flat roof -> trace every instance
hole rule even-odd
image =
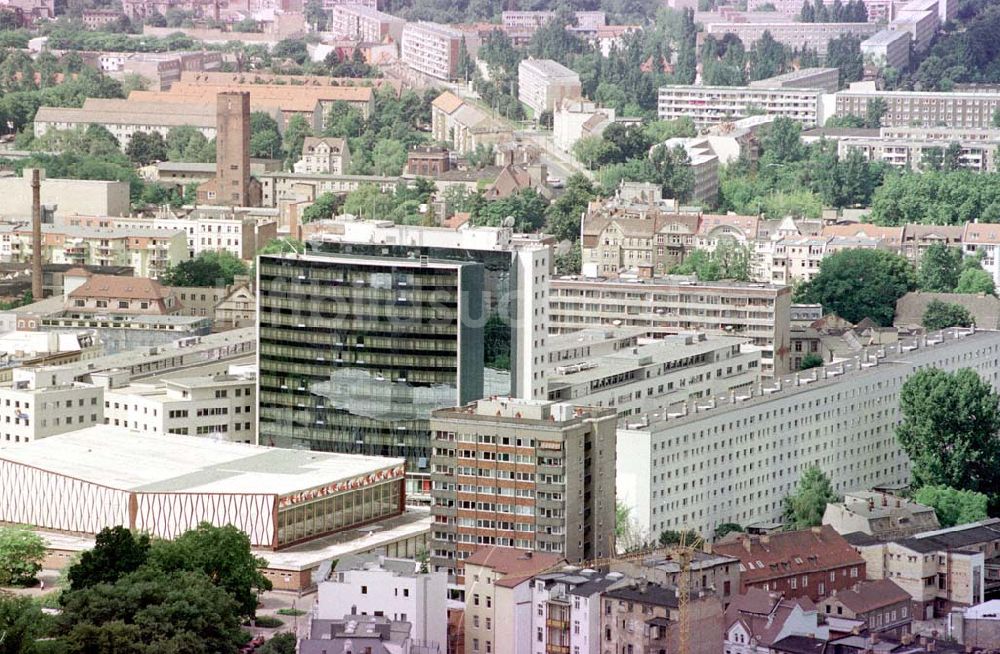
[[[267,447],[220,441],[207,437],[168,435],[151,435],[106,425],[100,425],[31,442],[0,448],[0,459],[120,490],[151,493],[231,493],[283,495],[404,465],[404,459],[318,452]]]

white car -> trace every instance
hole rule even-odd
[[[546,181],[549,186],[553,188],[562,188],[564,185],[563,181],[561,178],[550,176],[548,176]]]

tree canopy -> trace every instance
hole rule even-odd
[[[911,460],[913,478],[915,486],[936,485],[985,493],[990,497],[991,508],[995,508],[1000,500],[1000,414],[997,394],[974,370],[965,368],[950,373],[936,368],[919,370],[904,383],[900,396],[901,421],[896,432],[901,447]]]
[[[233,283],[235,276],[247,274],[249,269],[243,261],[226,250],[216,252],[203,252],[194,259],[190,259],[169,268],[162,274],[159,281],[166,286],[193,287],[203,287],[226,286]]]
[[[784,511],[785,528],[795,530],[819,526],[828,503],[835,502],[839,499],[833,488],[829,479],[819,466],[813,465],[803,471],[794,494],[786,495]]]
[[[807,303],[821,303],[826,311],[832,312],[855,324],[867,317],[883,326],[891,325],[895,312],[896,301],[906,293],[915,289],[915,276],[910,264],[904,257],[884,250],[864,249],[849,249],[832,254],[821,261],[819,274],[796,289],[795,301]]]
[[[963,254],[960,248],[939,243],[934,243],[927,248],[921,258],[917,272],[917,284],[922,291],[931,292],[953,292],[958,283],[963,261]]]
[[[972,316],[966,308],[959,304],[947,303],[935,299],[929,302],[922,318],[922,326],[929,331],[935,331],[951,327],[971,327],[974,323]]]
[[[984,494],[978,492],[963,490],[958,490],[946,486],[934,485],[926,485],[917,490],[913,498],[917,503],[934,508],[941,527],[945,528],[982,520],[988,517],[988,504],[989,498]]]
[[[68,571],[69,590],[79,590],[103,583],[110,584],[115,583],[121,576],[133,572],[146,563],[150,547],[150,538],[146,535],[136,535],[122,525],[104,529],[96,535],[94,548],[82,553],[78,562],[71,566]]]
[[[19,586],[30,585],[35,581],[35,577],[41,569],[41,563],[45,555],[45,543],[43,539],[28,528],[21,526],[0,527],[0,586]]]

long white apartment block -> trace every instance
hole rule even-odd
[[[336,5],[331,12],[330,31],[338,38],[355,39],[371,43],[382,43],[388,36],[394,41],[399,41],[406,22],[402,19],[379,11],[373,6],[366,6],[358,4]]]
[[[839,35],[852,35],[865,38],[874,34],[880,30],[880,26],[871,22],[859,23],[817,23],[783,22],[760,23],[742,22],[715,22],[705,25],[705,33],[721,39],[725,34],[732,34],[740,38],[746,48],[749,48],[767,32],[779,43],[790,48],[801,48],[805,46],[816,51],[820,57],[825,57],[829,41]]]
[[[708,536],[722,523],[732,522],[744,525],[781,521],[784,498],[794,490],[802,472],[809,466],[819,464],[839,493],[885,484],[909,483],[910,462],[896,441],[895,429],[902,417],[898,397],[904,382],[918,370],[932,368],[952,371],[972,367],[994,388],[1000,387],[1000,332],[951,329],[886,345],[869,347],[851,359],[774,379],[749,393],[709,398],[689,404],[684,410],[650,415],[618,431],[617,492],[644,529],[655,535],[666,529],[692,528]]]
[[[687,333],[656,339],[637,339],[634,345],[621,348],[616,352],[593,356],[581,356],[574,360],[565,359],[547,373],[549,400],[584,406],[610,407],[616,409],[620,417],[636,416],[654,412],[677,410],[691,400],[734,392],[746,392],[760,381],[760,350],[749,346],[750,339],[727,336],[709,336],[703,333]],[[571,333],[549,338],[549,347],[561,352],[588,335],[601,335],[600,330],[586,330],[581,336]],[[610,341],[617,344],[621,341],[612,335]]]
[[[788,117],[807,126],[821,125],[824,121],[822,101],[823,90],[817,89],[768,88],[682,85],[660,86],[658,98],[658,119],[669,120],[688,117],[700,128],[748,117],[753,113],[761,111],[768,115]]]
[[[445,25],[427,22],[406,23],[402,30],[401,45],[401,61],[416,71],[438,79],[449,81],[455,76],[460,46],[463,34],[457,30]]]
[[[852,115],[864,116],[869,102],[878,99],[885,102],[887,111],[882,119],[882,126],[890,128],[921,126],[929,128],[943,127],[967,129],[985,129],[991,127],[994,113],[1000,108],[1000,92],[991,91],[942,92],[920,91],[882,91],[865,88],[852,88],[835,94],[834,116]]]

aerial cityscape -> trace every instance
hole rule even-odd
[[[0,0],[0,654],[1000,654],[1000,0]]]

